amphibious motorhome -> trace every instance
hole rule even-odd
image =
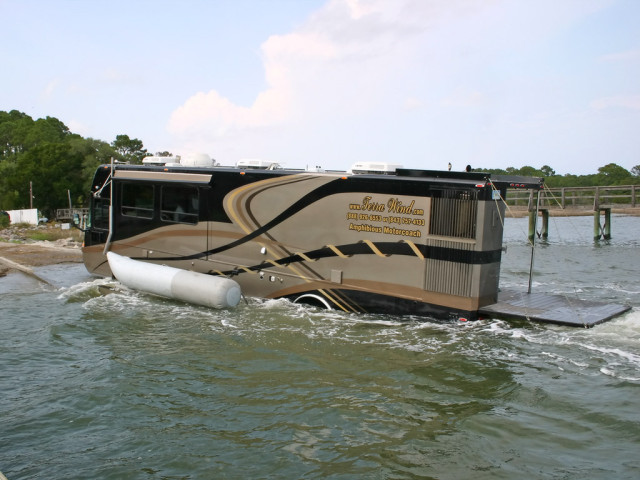
[[[246,297],[280,298],[348,312],[383,312],[429,316],[437,318],[477,318],[480,308],[497,302],[506,193],[512,188],[541,190],[542,178],[496,177],[485,173],[417,170],[396,168],[391,172],[359,165],[359,173],[289,170],[270,165],[266,168],[197,167],[117,164],[100,166],[93,180],[89,223],[85,232],[84,261],[89,272],[111,277],[107,251],[135,260],[236,280]]]

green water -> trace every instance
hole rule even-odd
[[[589,330],[492,320],[444,324],[403,317],[350,315],[305,308],[281,301],[253,301],[228,311],[208,310],[121,289],[104,296],[100,287],[114,283],[88,276],[81,265],[42,267],[37,272],[55,285],[52,289],[18,274],[0,279],[0,470],[10,479],[102,479],[317,478],[346,479],[460,478],[636,479],[640,471],[640,278],[640,218],[615,217],[612,241],[596,245],[577,234],[586,222],[585,238],[591,233],[586,219],[561,220],[555,237],[537,250],[534,289],[634,305],[632,312]],[[505,285],[527,285],[528,249],[520,239],[521,221],[508,224],[502,281]]]

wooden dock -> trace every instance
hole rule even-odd
[[[549,216],[570,215],[593,215],[593,237],[595,241],[602,239],[607,240],[611,238],[612,232],[611,213],[625,213],[638,214],[639,207],[638,198],[639,185],[625,185],[623,186],[565,187],[561,188],[546,188],[540,192],[510,190],[507,195],[507,204],[511,213],[526,211],[529,217],[529,239],[533,240],[535,234],[544,239],[549,236]],[[542,225],[540,233],[536,228],[537,216],[542,216]]]
[[[539,192],[539,208],[554,211],[566,210],[570,212],[588,212],[600,208],[626,209],[631,208],[636,208],[640,206],[640,185],[617,185],[611,186],[569,187],[546,188]],[[533,192],[523,190],[509,189],[507,195],[507,204],[512,207],[520,207],[535,208],[535,202],[532,206]]]
[[[499,293],[498,302],[480,309],[479,314],[489,317],[508,320],[515,319],[563,325],[577,327],[589,328],[609,320],[629,310],[629,306],[617,304],[607,304],[600,302],[583,300],[566,296],[541,293],[528,293],[524,291],[504,290]]]

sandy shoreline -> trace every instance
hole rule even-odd
[[[20,243],[0,242],[0,276],[4,276],[13,271],[21,271],[27,274],[34,267],[64,263],[82,263],[82,251],[80,247],[76,245],[66,246],[59,242],[37,241],[39,242]]]

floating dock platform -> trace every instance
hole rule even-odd
[[[510,290],[502,290],[499,294],[497,303],[480,308],[479,314],[494,318],[507,319],[518,319],[569,326],[589,328],[609,320],[631,309],[630,306],[615,304],[607,304],[599,302],[583,300],[566,296],[541,293],[532,293]]]

